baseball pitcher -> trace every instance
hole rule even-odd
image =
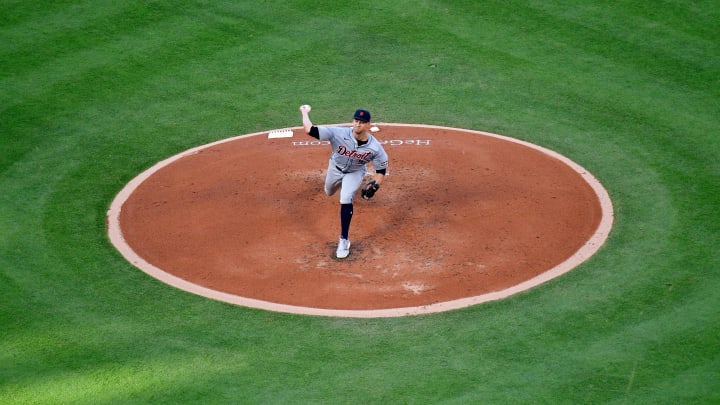
[[[342,259],[347,257],[350,253],[349,229],[353,214],[353,198],[360,186],[367,169],[365,164],[372,162],[375,169],[375,174],[372,180],[362,189],[361,194],[364,199],[371,199],[379,189],[385,177],[388,165],[388,157],[384,149],[377,139],[370,133],[371,121],[371,115],[367,110],[361,109],[356,110],[353,119],[352,127],[318,127],[313,125],[309,117],[310,105],[301,105],[300,109],[304,129],[310,136],[322,141],[329,141],[333,151],[330,157],[324,187],[325,193],[330,197],[340,190],[340,209],[341,231],[336,253],[337,258]]]

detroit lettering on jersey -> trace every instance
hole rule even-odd
[[[361,170],[365,170],[365,164],[372,161],[375,169],[383,169],[387,168],[388,162],[388,156],[379,141],[373,135],[368,135],[368,142],[359,146],[352,133],[352,128],[346,127],[318,127],[320,141],[329,141],[333,149],[332,159],[337,167],[346,172]]]
[[[369,161],[372,154],[373,153],[369,151],[364,153],[358,153],[357,150],[350,150],[341,144],[336,151],[337,154],[351,158],[355,158],[365,162],[365,163]]]

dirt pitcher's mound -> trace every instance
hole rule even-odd
[[[131,262],[150,274],[182,288],[229,302],[284,311],[341,315],[378,316],[429,312],[467,305],[519,291],[569,270],[595,252],[608,236],[612,213],[606,193],[590,174],[567,159],[543,148],[492,134],[441,127],[381,124],[377,133],[390,157],[389,175],[374,199],[366,201],[356,197],[351,231],[351,255],[342,261],[333,258],[339,232],[339,195],[327,197],[322,190],[330,149],[329,143],[314,140],[295,127],[293,138],[268,139],[265,133],[239,137],[200,147],[158,164],[131,182],[114,201],[108,216],[111,239]]]

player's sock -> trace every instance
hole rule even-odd
[[[344,239],[348,239],[350,224],[352,218],[353,212],[353,204],[341,204],[340,217],[341,215],[341,237]]]

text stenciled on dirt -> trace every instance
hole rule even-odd
[[[431,141],[430,139],[424,140],[417,139],[401,140],[387,140],[379,141],[382,145],[397,146],[405,145],[424,146],[430,146]],[[328,145],[331,143],[328,141],[292,141],[292,146],[313,146]]]

